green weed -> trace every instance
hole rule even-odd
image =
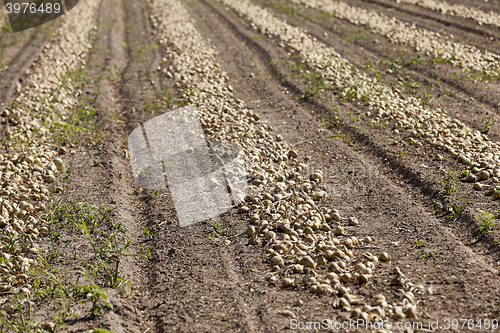
[[[50,124],[51,138],[56,142],[63,146],[66,146],[72,143],[74,144],[78,143],[87,142],[92,139],[99,139],[104,136],[104,132],[97,130],[101,127],[101,122],[95,122],[94,120],[97,110],[85,105],[69,112],[69,116],[65,122],[54,121]]]
[[[482,210],[480,215],[476,215],[475,217],[477,221],[477,224],[478,230],[481,236],[484,236],[489,234],[493,231],[493,227],[497,225],[494,221],[494,214],[488,213],[487,211],[483,210]]]
[[[483,129],[483,133],[487,134],[491,129],[491,128],[497,121],[496,117],[490,120],[486,120],[484,116],[482,117]]]
[[[380,120],[376,122],[372,122],[371,121],[370,126],[374,128],[379,128],[384,129],[387,125],[382,123],[382,120]]]
[[[63,177],[61,177],[61,182],[66,182],[71,178],[70,175],[72,171],[71,169],[66,168]]]
[[[169,108],[173,107],[175,99],[174,92],[170,89],[163,89],[163,99],[165,103],[167,108]]]
[[[272,6],[282,13],[284,13],[289,16],[296,16],[296,7],[293,5],[288,5],[276,4],[276,2],[274,1],[265,1],[265,4],[268,6]]]
[[[460,183],[456,180],[463,175],[462,174],[462,173],[457,174],[457,172],[453,169],[451,169],[451,170],[447,177],[442,180],[442,181],[438,182],[438,184],[444,184],[444,193],[447,195],[453,195],[457,193],[457,192],[460,188]]]
[[[366,60],[365,63],[364,69],[367,70],[371,70],[375,65],[372,61],[368,60]]]
[[[99,225],[105,222],[111,222],[110,213],[115,209],[109,209],[104,206],[99,206],[89,203],[80,203],[74,202],[64,203],[62,199],[60,199],[52,203],[43,217],[49,226],[55,226],[64,223],[64,225],[71,225],[79,228],[82,224],[84,222],[91,232],[96,231]]]
[[[434,203],[434,207],[435,215],[441,218],[442,218],[448,222],[454,221],[460,217],[463,213],[466,205],[462,204],[459,208],[457,205],[453,205],[449,203],[447,203],[443,204],[443,203],[439,201],[435,201]]]
[[[397,156],[397,158],[401,161],[403,157],[403,156],[407,156],[408,154],[409,153],[400,150],[396,150],[395,152]],[[394,140],[393,138],[392,140]],[[393,144],[392,142],[391,144]]]
[[[59,117],[62,121],[56,120],[50,123],[50,134],[52,139],[59,144],[65,146],[74,143],[85,143],[97,140],[101,140],[105,133],[100,130],[101,123],[96,120],[98,109],[92,107],[95,103],[100,94],[101,90],[99,88],[97,92],[91,99],[87,98],[85,94],[82,95],[79,104],[71,108],[67,114],[61,114],[56,108],[52,109],[51,104],[56,101],[60,101],[61,94],[55,93],[47,99],[47,108]],[[72,85],[74,89],[83,89],[84,84],[93,86],[94,82],[84,68],[72,71],[68,71],[62,80],[63,86]]]
[[[417,245],[418,248],[424,247],[425,246],[424,242],[420,241],[417,237],[415,240],[415,241]]]
[[[345,85],[340,89],[339,94],[340,99],[343,100],[352,101],[356,99],[360,99],[364,101],[368,100],[368,96],[364,95],[362,95],[357,91],[362,87],[361,83],[357,84],[358,83],[350,83]]]
[[[218,221],[217,221],[215,226],[213,226],[214,231],[218,234],[222,236],[225,236],[229,234],[230,230],[230,228],[228,227],[224,227],[224,228],[220,226],[220,222]]]
[[[347,42],[351,43],[355,43],[358,39],[367,38],[366,31],[364,28],[360,27],[361,28],[356,28],[356,32],[354,33],[348,34],[344,36],[344,38]]]
[[[59,275],[55,272],[51,272],[42,269],[39,279],[45,279],[45,285],[52,285],[52,291],[59,300],[60,302],[60,308],[58,312],[58,321],[62,322],[76,315],[76,313],[70,309],[70,306],[68,300],[70,296],[67,288],[61,281]]]
[[[120,265],[122,258],[129,255],[128,248],[132,240],[129,235],[124,235],[121,233],[112,233],[103,239],[98,239],[99,243],[93,239],[85,222],[83,220],[81,226],[91,245],[97,260],[97,265],[88,264],[86,268],[92,268],[95,277],[98,277],[104,281],[109,287],[114,288],[123,293],[126,291],[126,285],[130,287],[131,293],[134,289],[132,284],[127,280],[119,276]]]
[[[139,46],[138,44],[137,48],[136,48],[139,55],[138,61],[139,60],[141,62],[145,60],[146,60],[146,58],[144,54],[145,54],[146,50],[143,46]]]
[[[346,134],[336,134],[326,137],[327,139],[330,138],[341,138],[346,137]]]
[[[107,306],[108,308],[113,309],[113,307],[109,300],[106,292],[101,289],[102,288],[95,284],[88,284],[90,285],[78,286],[78,293],[83,299],[81,303],[91,302],[92,306],[90,311],[90,315],[93,319],[104,312],[103,305]]]
[[[157,232],[158,228],[158,224],[154,229],[150,230],[145,227],[143,229],[146,234],[149,237],[147,238],[152,238]]]
[[[299,99],[304,99],[311,98],[324,92],[331,89],[329,84],[320,74],[316,73],[304,73],[300,75],[306,80],[304,82],[307,86],[303,94],[298,96]],[[302,67],[304,65],[299,63]]]
[[[31,319],[32,311],[32,304],[29,300],[25,299],[19,299],[14,297],[9,300],[9,305],[14,312],[17,313],[17,318],[9,319],[4,311],[0,311],[0,332],[21,332],[25,333],[38,332],[39,322]]]
[[[327,123],[326,127],[329,129],[337,127],[342,127],[345,123],[344,119],[339,115],[334,115],[327,118],[323,118],[323,121]]]
[[[215,243],[216,240],[215,235],[216,234],[210,234],[208,238],[212,243]]]
[[[437,251],[427,251],[423,249],[422,249],[419,251],[418,252],[422,258],[431,258],[435,256],[436,252]]]
[[[88,333],[112,333],[114,332],[105,329],[99,328],[95,328],[90,330],[89,329]]]
[[[142,250],[144,254],[139,255],[141,258],[149,261],[153,260],[153,256],[152,255],[149,247],[144,248],[146,249],[142,248]]]

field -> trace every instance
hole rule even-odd
[[[499,330],[500,310],[500,74],[500,0],[351,0],[347,2],[331,0],[83,0],[63,17],[28,30],[12,34],[3,8],[0,16],[0,332],[270,332],[304,330],[314,332],[488,332]],[[183,140],[170,125],[158,126],[159,135],[151,136],[154,122],[194,106],[202,138],[208,142],[217,172],[217,145],[236,147],[241,154],[217,179],[204,173],[195,197],[201,200],[215,191],[230,191],[229,206],[196,223],[185,222],[191,211],[210,210],[197,201],[181,207],[178,194],[196,187],[173,176],[176,166],[183,175],[195,173],[190,157],[208,149],[193,146],[175,156],[162,156],[153,148],[173,136],[172,146]],[[141,176],[154,174],[156,166],[163,184],[150,186]],[[247,170],[243,181],[234,170]],[[140,159],[152,161],[141,169]],[[189,135],[196,136],[196,123]]]

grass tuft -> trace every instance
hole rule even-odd
[[[494,218],[494,214],[488,213],[487,211],[483,210],[482,210],[480,215],[476,215],[475,217],[477,221],[477,224],[478,230],[481,236],[484,236],[492,233],[493,229],[493,228],[496,224]]]

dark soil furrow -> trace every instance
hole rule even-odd
[[[231,266],[234,253],[221,252],[208,241],[207,223],[188,228],[179,228],[173,204],[167,191],[144,190],[137,192],[139,216],[135,216],[139,229],[145,228],[153,235],[144,239],[140,245],[143,250],[149,248],[153,256],[146,268],[148,278],[142,282],[147,283],[149,291],[144,294],[139,308],[147,313],[146,318],[154,313],[158,319],[151,328],[167,332],[176,326],[183,331],[196,331],[214,324],[213,328],[220,327],[219,322],[229,330],[237,330],[241,328],[249,332],[255,331],[250,323],[247,312],[247,301],[240,298],[239,270]],[[123,102],[124,112],[124,126],[128,133],[146,120],[164,112],[173,105],[162,105],[158,108],[159,103],[165,102],[165,94],[176,81],[163,78],[156,67],[168,67],[170,62],[161,60],[164,49],[156,44],[154,33],[149,24],[149,10],[145,3],[129,2],[126,6],[126,38],[128,58],[133,60],[129,61],[123,72],[123,81],[120,85],[120,98]],[[209,300],[207,323],[203,323],[198,314],[193,312],[191,300],[200,300],[204,295]],[[203,283],[181,273],[186,269],[200,267],[220,267],[204,275]],[[165,306],[173,306],[172,312],[175,321],[163,317],[171,311],[165,312]],[[241,323],[234,320],[227,321],[228,316],[244,319]],[[237,230],[237,223],[231,222],[231,229]],[[192,327],[186,327],[184,322],[193,322]],[[217,260],[224,260],[225,265],[218,265]],[[184,293],[178,284],[187,286]],[[207,264],[207,256],[214,257]],[[167,104],[176,100],[174,95]],[[132,183],[133,178],[126,178]],[[200,319],[199,325],[194,323]],[[223,301],[221,306],[216,304]],[[230,315],[233,310],[237,313]]]
[[[422,17],[416,13],[414,14],[390,5],[385,5],[388,3],[375,0],[366,2],[359,0],[351,0],[349,5],[375,11],[384,14],[390,18],[394,17],[403,22],[411,24],[415,24],[417,28],[422,28],[443,34],[454,35],[453,40],[466,44],[474,46],[482,51],[486,50],[498,54],[500,53],[500,48],[497,41],[499,37],[498,31],[494,29],[483,28],[487,30],[491,29],[490,36],[477,32],[475,27],[476,25],[471,22],[468,24],[472,27],[468,30],[466,25],[456,25],[446,24],[431,18]],[[470,21],[462,17],[460,21],[463,23]],[[494,40],[489,39],[493,36]]]
[[[142,306],[141,301],[143,296],[147,296],[147,276],[143,269],[145,260],[136,256],[141,253],[141,242],[144,232],[137,221],[147,218],[140,209],[129,203],[139,201],[135,192],[137,188],[129,171],[129,163],[124,150],[125,138],[128,133],[124,125],[124,120],[121,116],[123,108],[118,83],[126,72],[121,70],[133,59],[128,58],[124,48],[127,19],[125,11],[126,1],[115,0],[110,2],[104,1],[100,11],[99,29],[106,31],[97,45],[95,54],[91,55],[89,63],[89,74],[93,77],[100,78],[96,85],[100,88],[99,96],[96,102],[99,108],[99,117],[103,124],[106,135],[101,146],[97,146],[93,152],[89,152],[92,159],[88,160],[96,171],[93,182],[96,186],[97,193],[89,193],[92,198],[99,198],[104,201],[107,206],[114,208],[114,218],[116,222],[122,223],[132,238],[132,242],[129,250],[130,254],[122,264],[122,275],[129,280],[137,292],[132,294],[132,298],[124,298],[117,293],[113,298],[114,309],[95,321],[98,326],[114,332],[144,332],[146,316],[141,312]],[[85,176],[86,172],[82,170],[81,175]]]
[[[493,11],[499,13],[500,13],[500,2],[497,0],[484,1],[462,0],[454,0],[451,4],[458,5],[464,5],[469,7],[473,7],[487,12]]]
[[[484,26],[479,26],[476,21],[460,17],[455,18],[449,15],[441,15],[433,11],[424,9],[417,6],[412,6],[408,9],[409,6],[402,6],[395,3],[395,1],[387,1],[369,0],[368,2],[378,5],[385,8],[394,9],[408,15],[414,15],[424,18],[422,19],[432,20],[445,26],[449,26],[460,29],[466,32],[473,33],[479,36],[490,37],[496,40],[500,39],[500,35],[498,30],[496,27]]]

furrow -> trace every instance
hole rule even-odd
[[[447,2],[436,1],[432,0],[396,0],[397,3],[407,3],[440,12],[447,15],[466,18],[476,21],[480,25],[491,25],[500,28],[500,15],[492,11],[488,13],[478,9],[461,5],[448,4]]]
[[[394,17],[391,18],[383,14],[357,7],[351,6],[341,1],[325,0],[315,0],[311,1],[301,0],[290,0],[291,2],[313,8],[316,8],[357,25],[364,25],[370,28],[373,32],[386,36],[392,43],[399,44],[410,44],[416,51],[425,53],[429,56],[440,57],[448,60],[454,65],[470,70],[482,72],[495,77],[498,75],[500,68],[500,56],[487,50],[482,51],[473,46],[453,41],[453,36],[439,33],[423,28],[418,28],[413,24],[406,23]]]
[[[422,23],[428,20],[432,22],[433,28],[428,28],[431,30],[437,31],[440,25],[456,28],[466,33],[471,33],[479,36],[488,37],[492,41],[497,40],[496,28],[491,26],[485,25],[481,26],[477,25],[471,20],[471,21],[458,17],[446,16],[436,13],[429,13],[424,9],[416,8],[420,10],[409,10],[407,5],[399,5],[392,3],[392,0],[385,1],[383,0],[368,0],[370,4],[374,5],[378,8],[382,8],[386,10],[395,11],[406,16],[406,15],[410,15],[414,17],[419,17],[420,22],[424,27],[428,24]],[[475,40],[469,39],[465,43],[473,44]],[[454,35],[458,40],[463,36]],[[484,49],[488,49],[488,47],[478,47]]]
[[[71,170],[71,178],[65,183],[67,189],[62,196],[63,202],[83,202],[107,208],[111,213],[112,220],[93,227],[92,238],[97,246],[110,249],[108,253],[95,252],[87,240],[72,244],[83,254],[87,251],[92,254],[80,262],[74,263],[68,260],[65,264],[85,267],[91,273],[91,267],[85,261],[93,261],[104,270],[107,262],[114,266],[111,256],[118,256],[119,267],[116,265],[116,275],[119,283],[111,284],[100,276],[87,280],[83,274],[78,275],[78,284],[82,286],[99,285],[113,306],[87,322],[76,321],[68,324],[68,331],[85,332],[98,327],[117,333],[142,332],[146,331],[145,316],[140,310],[144,309],[143,298],[148,296],[147,285],[148,277],[144,270],[148,261],[140,257],[143,253],[144,231],[140,222],[149,218],[147,210],[133,204],[142,201],[132,176],[129,172],[130,164],[124,152],[125,140],[128,130],[125,125],[130,119],[122,116],[125,102],[122,98],[122,88],[119,84],[128,73],[126,65],[135,66],[139,58],[128,56],[126,51],[127,39],[127,26],[136,23],[137,18],[133,21],[127,20],[127,15],[136,1],[110,0],[102,3],[98,11],[98,19],[95,24],[98,30],[87,58],[86,73],[91,79],[82,84],[83,93],[94,97],[89,106],[94,110],[102,125],[96,128],[97,140],[88,147],[78,144],[78,154],[73,155],[67,167]],[[81,232],[81,225],[69,232],[76,238]],[[77,304],[71,303],[72,309],[79,309]],[[73,299],[78,300],[79,294],[73,293]],[[81,317],[87,315],[82,308]],[[122,247],[127,241],[131,241],[128,246]],[[147,22],[147,16],[141,20]],[[141,7],[148,6],[143,2]]]

